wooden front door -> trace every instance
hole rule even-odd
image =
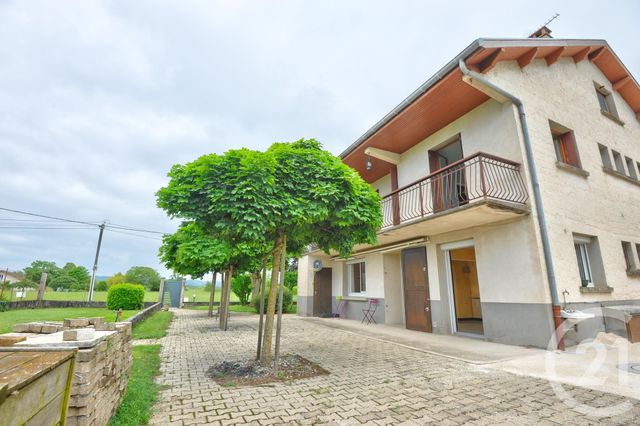
[[[419,331],[432,332],[431,310],[428,283],[427,264],[426,252],[424,247],[419,247],[402,250],[402,261],[403,281],[405,305],[405,314],[406,328]]]
[[[313,316],[330,316],[332,312],[332,268],[324,268],[314,274],[314,288],[313,311]]]

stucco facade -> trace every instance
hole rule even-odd
[[[399,154],[393,172],[370,182],[403,219],[405,204],[389,195],[402,196],[403,187],[429,175],[430,187],[420,186],[420,196],[435,200],[448,182],[439,176],[444,172],[461,175],[465,200],[449,209],[439,209],[405,223],[394,222],[379,232],[379,245],[372,247],[356,247],[352,258],[344,259],[318,252],[310,252],[299,261],[299,315],[312,315],[314,302],[314,260],[321,260],[323,266],[332,268],[331,289],[333,312],[352,319],[361,319],[370,298],[378,299],[381,303],[375,316],[378,322],[408,326],[414,316],[406,287],[408,272],[403,261],[406,250],[423,247],[426,264],[428,326],[423,331],[447,334],[471,330],[470,334],[489,340],[513,344],[546,347],[553,335],[552,302],[536,208],[531,198],[533,191],[531,175],[525,153],[523,132],[516,107],[495,95],[447,124]],[[566,299],[568,307],[577,307],[640,303],[640,275],[627,267],[621,242],[630,243],[633,269],[640,266],[640,125],[636,112],[618,93],[606,75],[592,61],[571,58],[533,59],[524,66],[517,60],[496,61],[483,73],[486,79],[521,99],[526,112],[534,159],[538,174],[559,298]],[[469,161],[461,160],[454,168],[435,170],[430,161],[435,153],[456,137],[461,145],[463,158],[482,152],[514,163],[529,196],[525,201],[495,205],[487,201],[487,192],[475,202],[468,195],[478,174],[464,168]],[[573,131],[580,167],[570,167],[558,161],[550,121]],[[588,286],[579,268],[576,243],[588,241],[591,281]],[[603,166],[602,146],[621,154],[624,164],[624,176]],[[596,92],[596,86],[611,94],[619,119],[602,114]],[[354,291],[353,266],[354,262],[365,262],[366,291]],[[581,330],[581,338],[607,328],[602,321],[596,320]],[[463,297],[473,301],[473,313],[461,315]],[[487,181],[486,185],[509,186],[512,182],[501,178]],[[463,250],[474,254],[471,260],[455,259]],[[486,180],[487,169],[481,167],[481,177]]]

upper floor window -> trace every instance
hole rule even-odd
[[[366,292],[366,285],[365,262],[363,261],[359,261],[354,263],[349,263],[347,266],[347,276],[349,287],[349,293],[362,293]]]
[[[612,94],[604,86],[594,83],[597,96],[601,111],[604,115],[615,120],[619,122],[619,118]]]
[[[627,165],[627,168],[629,176],[630,177],[637,180],[638,176],[636,172],[635,167],[634,161],[630,158],[629,157],[625,157],[625,161]]]
[[[621,154],[618,152],[614,150],[612,150],[613,160],[614,160],[615,170],[624,175],[625,174],[625,170],[624,165]]]
[[[572,130],[558,124],[550,121],[550,127],[552,135],[557,161],[577,168],[581,168],[581,163],[579,157],[574,134]]]
[[[608,148],[604,145],[598,144],[598,146],[600,153],[603,165],[603,166],[611,169],[612,168],[612,164],[611,159]]]

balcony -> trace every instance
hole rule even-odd
[[[477,153],[449,165],[417,181],[394,191],[383,198],[382,203],[383,220],[382,235],[386,235],[387,231],[399,226],[439,218],[445,219],[429,221],[433,225],[420,230],[426,235],[444,232],[503,220],[530,212],[527,206],[528,194],[518,163],[485,153]]]

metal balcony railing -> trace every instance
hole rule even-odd
[[[488,154],[480,152],[451,164],[415,182],[393,191],[382,199],[383,229],[392,226],[415,220],[478,201],[499,200],[524,205],[528,198],[526,187],[518,163]]]

